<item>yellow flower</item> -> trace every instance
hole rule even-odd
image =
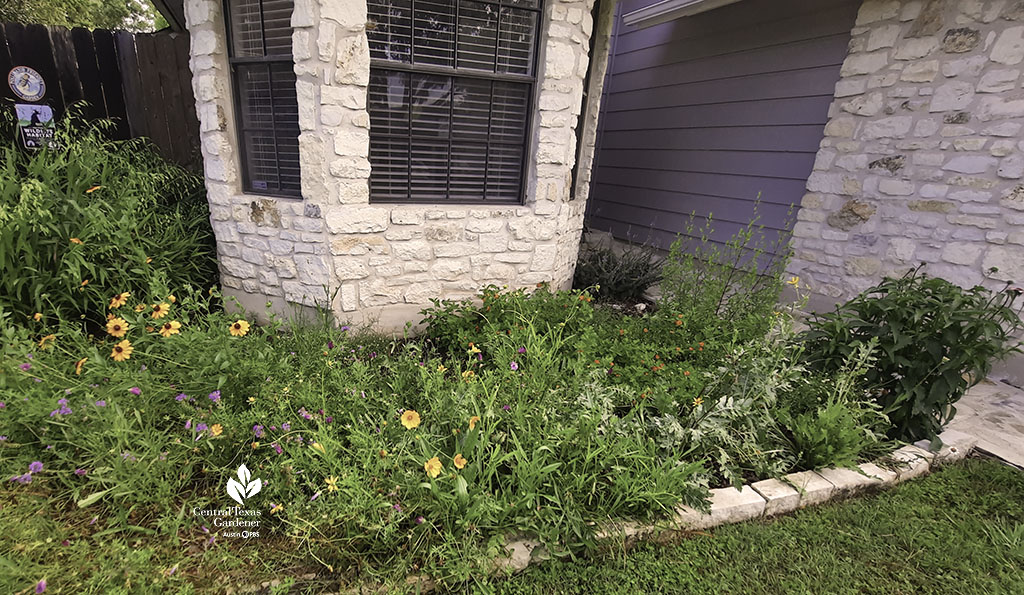
[[[116,317],[109,320],[106,325],[106,330],[112,337],[119,338],[124,337],[128,329],[126,321],[118,317]]]
[[[75,371],[76,375],[80,375],[82,371],[84,365],[88,359],[87,357],[81,359],[76,362],[75,367]]]
[[[174,303],[176,303],[176,297],[173,295],[169,295],[166,300],[173,304]]]
[[[407,429],[413,429],[419,426],[421,422],[420,414],[414,410],[409,409],[404,412],[401,417],[401,424]]]
[[[244,336],[250,330],[250,325],[247,321],[239,319],[229,327],[229,331],[232,336]]]
[[[797,286],[799,283],[799,277],[795,276],[792,276],[786,283],[790,285]]]
[[[116,309],[126,304],[127,298],[132,294],[128,292],[123,292],[118,294],[111,299],[109,306],[110,309]]]
[[[36,321],[40,321],[42,318],[42,314],[37,312],[33,315],[33,319]]]
[[[471,430],[475,429],[476,424],[480,421],[480,417],[478,416],[472,416],[469,420],[469,429]]]
[[[134,349],[129,340],[123,340],[115,345],[111,353],[111,357],[116,361],[121,362],[129,358]]]
[[[87,194],[90,194],[95,191],[102,188],[102,186],[98,185],[92,187],[87,190],[86,191]]]
[[[467,370],[462,373],[462,377],[468,379],[476,375],[475,374],[472,370]]]
[[[430,478],[435,478],[439,476],[443,468],[439,458],[435,456],[429,460],[424,464],[424,469]]]
[[[160,329],[159,334],[165,338],[175,334],[179,334],[181,325],[178,321],[170,321],[163,324]]]
[[[470,349],[466,353],[473,354],[481,353],[481,350],[474,345],[471,345]]]
[[[45,336],[41,338],[38,344],[39,348],[45,349],[51,346],[51,345],[55,340],[57,335],[51,334]]]
[[[437,368],[437,371],[440,373],[444,373],[447,369],[443,364],[439,364]]]
[[[72,237],[69,241],[74,244],[78,245],[82,245],[84,243],[80,239],[76,237]]]
[[[137,313],[141,312],[145,310],[147,306],[144,304],[138,304],[133,310]]]
[[[161,303],[152,305],[152,311],[151,315],[153,319],[158,319],[163,317],[167,315],[170,308],[169,304],[165,303]]]
[[[272,504],[272,507],[270,511],[271,514],[275,514],[283,510],[284,506],[281,504]]]
[[[326,454],[325,449],[322,444],[321,444],[317,442],[314,442],[310,444],[311,448],[315,450],[321,454],[324,455]]]
[[[87,279],[85,280],[83,280],[81,284],[81,287],[84,287],[88,285],[90,281]]]
[[[468,461],[458,452],[455,456],[453,461],[456,468],[461,470],[465,467]]]
[[[338,479],[335,475],[330,477],[326,478],[325,482],[327,486],[329,492],[334,492],[338,491],[337,483]]]
[[[693,407],[696,408],[700,406],[703,402],[703,401],[702,397],[698,396],[693,399]]]
[[[148,264],[152,262],[152,258],[151,257],[147,257],[145,260],[145,263]]]
[[[223,432],[223,428],[221,424],[215,422],[210,428],[211,435],[214,437],[220,436]]]

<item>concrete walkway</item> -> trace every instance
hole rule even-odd
[[[1000,458],[1018,467],[1024,468],[1024,391],[1004,383],[986,380],[969,390],[963,398],[956,404],[957,412],[948,428],[974,437],[978,440],[977,448]]]

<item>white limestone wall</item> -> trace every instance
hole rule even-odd
[[[242,193],[221,0],[186,0],[186,15],[192,41],[191,64],[201,132],[206,180],[225,291],[249,307],[261,311],[268,300],[278,312],[288,310],[290,304],[329,306],[342,320],[376,323],[379,328],[399,328],[434,298],[463,298],[488,284],[529,287],[544,281],[562,287],[571,283],[581,231],[593,144],[593,133],[584,136],[583,164],[575,194],[570,193],[585,76],[590,65],[589,49],[595,29],[591,13],[594,0],[547,0],[542,21],[537,94],[529,150],[526,202],[522,205],[388,205],[369,202],[369,116],[366,110],[369,67],[366,0],[295,0],[293,46],[299,108],[302,199],[284,199]],[[591,77],[586,130],[595,130],[611,17],[601,18],[595,52],[602,68]],[[615,5],[608,1],[604,15]]]

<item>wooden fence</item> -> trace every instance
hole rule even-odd
[[[126,32],[5,23],[0,25],[0,69],[3,103],[6,109],[17,99],[7,84],[7,74],[13,66],[28,66],[39,72],[48,87],[43,101],[53,108],[57,118],[69,107],[79,101],[87,102],[85,113],[88,118],[111,118],[117,122],[116,137],[121,138],[148,137],[166,158],[192,169],[201,170],[199,132],[189,66],[189,39],[187,33],[162,32],[145,34]]]

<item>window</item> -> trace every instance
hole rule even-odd
[[[540,0],[368,0],[371,71],[368,99],[370,119],[371,202],[409,202],[518,203],[522,201],[527,135],[534,93],[536,52],[540,15]]]
[[[290,23],[294,0],[226,0],[230,46],[230,62],[234,84],[243,176],[243,191],[269,195],[300,196],[300,179],[298,137],[299,133],[296,82],[291,54],[292,34]]]

